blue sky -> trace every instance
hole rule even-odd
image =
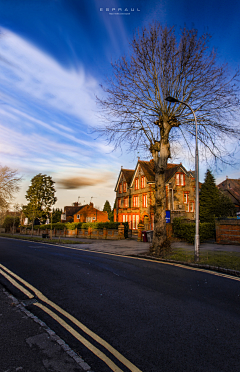
[[[240,2],[233,0],[228,1],[153,0],[148,2],[139,0],[0,0],[0,163],[18,170],[23,177],[22,187],[14,202],[26,203],[25,194],[32,177],[39,173],[51,175],[56,184],[58,202],[55,207],[69,205],[78,200],[82,203],[92,201],[101,208],[107,198],[112,205],[114,201],[114,188],[121,166],[134,169],[136,162],[136,154],[129,155],[124,152],[115,151],[91,132],[91,125],[100,125],[95,99],[95,95],[102,96],[100,85],[111,72],[110,62],[128,53],[128,43],[135,28],[144,26],[155,20],[165,25],[178,27],[196,27],[200,33],[208,31],[212,36],[212,46],[217,48],[221,62],[228,62],[233,71],[238,66],[240,58],[240,29],[239,24]],[[220,183],[226,176],[239,179],[239,167],[233,168],[225,167],[223,171],[215,174],[216,180]],[[111,8],[129,8],[129,15],[111,15]],[[200,176],[202,182],[207,167],[200,161]],[[179,160],[188,167],[184,158]]]

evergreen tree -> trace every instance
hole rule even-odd
[[[108,215],[108,219],[112,222],[113,222],[113,212],[111,208],[111,206],[108,200],[107,199],[104,205],[103,211],[107,211]]]
[[[52,223],[62,222],[61,221],[61,219],[62,209],[56,208],[58,209],[54,209],[53,207],[52,218]]]
[[[213,221],[215,216],[218,209],[219,197],[219,191],[216,186],[215,179],[210,170],[208,169],[205,175],[205,179],[203,184],[202,184],[200,193],[199,198],[199,217],[201,222],[209,222]]]
[[[41,218],[42,217],[46,217],[49,213],[52,205],[56,203],[57,199],[55,196],[54,182],[50,176],[47,176],[40,173],[31,179],[31,184],[28,189],[26,195],[26,199],[30,202],[25,206],[23,206],[23,212],[29,219],[33,221],[37,217]]]
[[[224,192],[219,191],[220,197],[219,206],[218,210],[219,209],[217,216],[220,217],[231,217],[236,216],[236,209],[234,205],[228,196],[223,193]]]
[[[199,198],[199,217],[201,222],[213,222],[216,217],[225,217],[234,215],[235,208],[233,204],[229,198],[219,191],[216,185],[215,179],[210,170],[208,169],[206,173],[204,182],[201,187]]]

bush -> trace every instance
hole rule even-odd
[[[6,216],[2,225],[6,230],[6,231],[10,231],[10,228],[14,227],[12,226],[18,227],[20,222],[20,218],[16,216],[17,217],[10,216]]]
[[[92,223],[88,222],[90,223],[82,223],[82,229],[88,229],[90,227],[94,229],[101,229],[105,228],[110,229],[118,229],[118,226],[121,224],[118,222],[98,222]],[[125,229],[128,229],[128,222],[124,222],[126,223],[123,223]]]
[[[75,223],[71,223],[67,222],[69,223],[55,223],[49,224],[35,225],[33,226],[34,230],[41,229],[39,230],[44,230],[46,229],[50,230],[55,228],[57,230],[64,230],[64,228],[68,229],[69,230],[73,230],[77,228],[80,229],[87,229],[90,227],[93,229],[101,229],[105,228],[110,229],[117,229],[120,224],[119,222],[104,222],[80,223],[82,222]],[[128,231],[128,223],[126,222],[124,223],[123,223],[125,232],[127,229]],[[32,229],[32,225],[27,225],[29,226],[24,226],[28,229]]]
[[[76,228],[80,229],[82,227],[82,223],[80,222],[74,223],[73,221],[72,223],[68,222],[70,223],[65,223],[65,227],[69,230],[75,230]]]
[[[175,236],[184,240],[192,244],[194,244],[195,238],[195,222],[186,223],[180,218],[175,218],[173,221],[173,232]],[[215,223],[210,223],[206,222],[204,223],[200,223],[199,226],[199,232],[200,242],[202,242],[206,240],[211,239],[215,237]]]

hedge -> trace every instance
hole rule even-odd
[[[191,222],[187,223],[185,222],[180,218],[176,218],[174,219],[173,220],[173,232],[175,236],[184,240],[192,244],[194,244],[195,238],[195,222]],[[206,241],[206,240],[210,239],[215,238],[215,224],[206,222],[204,223],[200,223],[199,226],[199,234],[200,242]]]
[[[44,230],[46,229],[51,230],[51,226],[52,228],[53,229],[60,230],[64,230],[64,228],[65,228],[69,230],[73,230],[76,228],[80,229],[82,225],[82,223],[63,223],[59,222],[57,223],[47,224],[39,225],[35,225],[33,226],[34,230],[39,230],[37,229]],[[28,229],[32,229],[32,225],[29,225],[25,227]]]
[[[47,229],[49,230],[53,229],[60,230],[64,230],[64,228],[68,229],[69,230],[73,230],[77,228],[80,229],[87,229],[90,227],[93,229],[101,229],[105,228],[110,229],[117,229],[120,224],[119,222],[103,222],[81,223],[63,223],[57,222],[59,223],[47,224],[39,225],[35,225],[33,226],[34,230],[39,230],[37,229],[43,230]],[[128,223],[126,222],[122,224],[124,225],[124,230],[128,230]],[[29,225],[25,227],[29,230],[31,230],[33,225]]]
[[[121,224],[118,222],[98,222],[92,223],[88,222],[90,223],[82,223],[82,229],[88,229],[90,226],[93,229],[101,229],[105,228],[110,229],[118,229],[118,226]],[[128,224],[126,221],[124,224],[123,222],[124,228],[124,229],[128,229]]]

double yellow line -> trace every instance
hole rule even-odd
[[[50,300],[45,296],[37,289],[20,277],[1,264],[0,265],[0,273],[13,285],[26,295],[29,299],[36,297],[49,306],[54,309],[68,319],[86,334],[99,344],[103,346],[107,350],[117,359],[131,371],[134,372],[141,372],[140,370],[121,354],[103,339],[93,332],[80,322],[74,317]],[[100,350],[93,345],[85,338],[81,335],[65,321],[53,311],[44,305],[38,302],[32,304],[38,307],[48,314],[64,328],[74,337],[79,341],[93,353],[104,362],[108,365],[111,370],[115,372],[124,372],[119,367]],[[34,295],[29,291],[30,289],[34,294]],[[21,286],[22,283],[25,287]],[[29,290],[25,289],[26,286]]]

